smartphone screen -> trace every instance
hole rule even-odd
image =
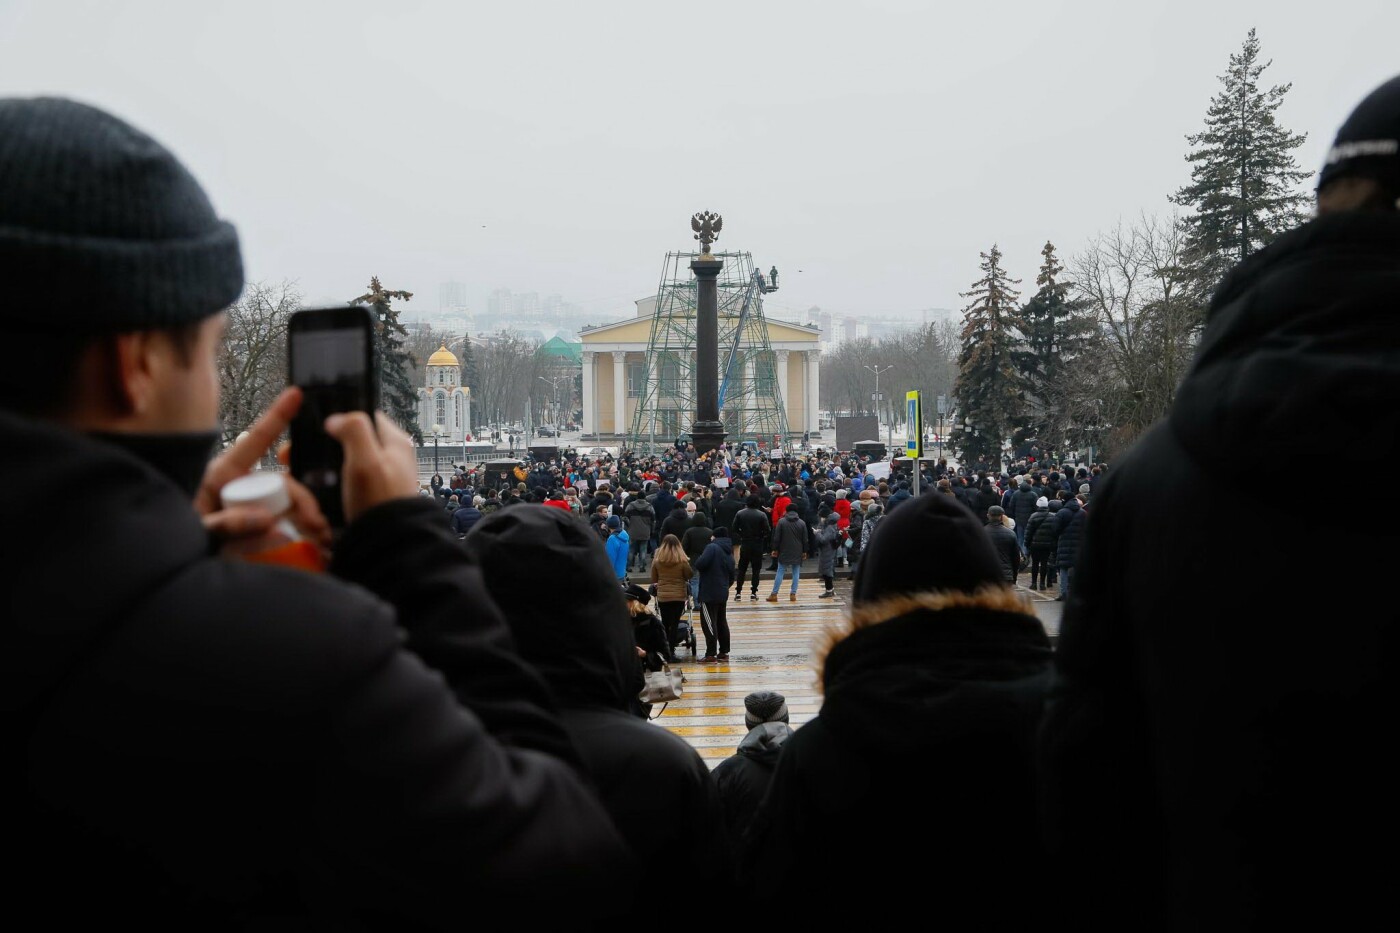
[[[368,310],[361,307],[304,310],[294,314],[289,324],[289,381],[303,390],[304,402],[291,427],[291,468],[293,476],[311,490],[328,520],[335,528],[344,524],[341,482],[343,454],[339,443],[325,433],[323,425],[329,414],[351,411],[373,412],[377,406],[377,384],[373,368],[372,322]]]

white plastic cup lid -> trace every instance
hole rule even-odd
[[[235,479],[224,486],[221,493],[221,498],[225,506],[249,505],[262,507],[276,515],[280,515],[291,507],[290,495],[283,477],[277,472],[257,472]]]

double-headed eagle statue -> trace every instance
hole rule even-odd
[[[711,254],[711,244],[717,239],[722,227],[722,217],[716,213],[705,211],[694,215],[691,222],[692,228],[695,232],[694,239],[699,240],[702,246],[702,254]]]

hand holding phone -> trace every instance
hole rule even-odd
[[[352,521],[367,510],[388,501],[404,498],[418,498],[418,476],[416,452],[411,438],[380,411],[372,419],[360,412],[332,415],[325,424],[328,434],[342,445],[344,456],[342,478],[344,493],[344,512],[347,520]]]

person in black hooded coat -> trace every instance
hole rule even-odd
[[[1246,515],[1257,562],[1280,552],[1271,542],[1310,541],[1306,578],[1288,581],[1243,565],[1237,536],[1202,533],[1202,516],[1242,515],[1239,486],[1218,465],[1251,462],[1300,430],[1323,429],[1329,457],[1339,463],[1391,464],[1400,456],[1400,212],[1400,156],[1369,156],[1353,142],[1400,139],[1399,76],[1367,98],[1342,128],[1333,161],[1323,170],[1317,218],[1283,235],[1232,271],[1212,301],[1200,349],[1167,418],[1151,429],[1096,487],[1056,657],[1057,677],[1041,739],[1048,835],[1057,860],[1074,866],[1073,884],[1057,893],[1089,924],[1138,929],[1344,929],[1370,926],[1393,902],[1393,862],[1359,841],[1359,831],[1388,841],[1396,813],[1392,752],[1396,611],[1379,603],[1369,568],[1393,547],[1388,523],[1362,520],[1357,510],[1252,502]],[[1161,585],[1168,567],[1175,585]]]
[[[819,892],[937,892],[930,905],[944,926],[998,929],[1043,922],[1047,903],[1046,868],[1035,814],[1034,737],[1050,675],[1051,648],[1046,633],[1024,599],[1003,583],[1001,568],[980,522],[951,497],[932,495],[911,499],[885,519],[856,571],[850,622],[830,631],[817,663],[825,700],[820,713],[786,742],[769,790],[743,842],[740,877],[752,881],[751,896],[792,885]],[[784,921],[815,921],[830,915],[833,905],[826,896],[787,900]]]
[[[734,754],[714,768],[713,774],[723,806],[730,839],[737,849],[743,831],[751,822],[770,783],[784,744],[794,734],[789,724],[790,716],[784,695],[771,691],[756,691],[745,696],[745,725],[749,731],[739,743]]]
[[[680,866],[705,866],[727,880],[730,865],[719,798],[707,766],[691,746],[669,731],[651,725],[629,713],[629,702],[642,687],[634,637],[625,601],[602,547],[586,527],[561,510],[545,506],[525,505],[493,514],[479,522],[465,540],[467,551],[480,562],[488,590],[501,607],[520,654],[544,675],[560,710],[562,722],[621,834],[644,865],[652,864],[658,851]],[[653,877],[639,877],[634,896],[640,906],[653,903],[658,894]],[[540,579],[540,568],[547,568],[548,580]]]

